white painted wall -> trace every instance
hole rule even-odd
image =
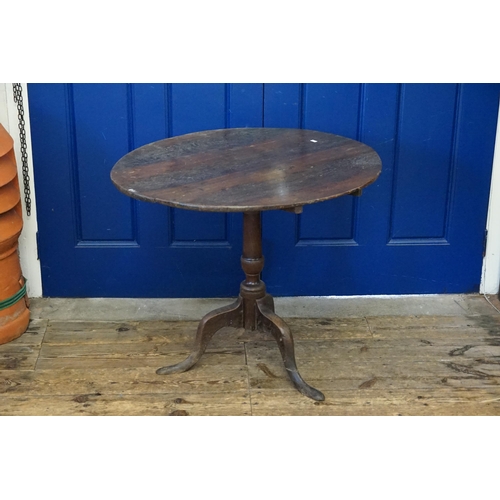
[[[13,138],[20,186],[23,211],[23,230],[19,239],[19,253],[23,275],[27,278],[27,291],[29,297],[42,297],[42,287],[40,261],[38,260],[36,235],[37,231],[37,217],[35,191],[33,176],[33,166],[31,150],[31,140],[28,102],[27,85],[23,83],[23,94],[25,127],[27,143],[27,149],[31,194],[31,214],[28,218],[26,214],[23,192],[22,166],[19,134],[17,106],[13,99],[13,89],[11,83],[0,83],[0,122]]]

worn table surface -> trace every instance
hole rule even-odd
[[[111,178],[116,187],[125,194],[137,199],[182,208],[206,211],[252,211],[298,207],[351,193],[373,182],[381,172],[381,161],[376,152],[365,144],[343,137],[326,133],[301,129],[255,128],[208,130],[154,142],[137,149],[124,156],[112,169]]]

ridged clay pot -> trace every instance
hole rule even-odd
[[[18,252],[18,240],[23,227],[21,202],[15,157],[13,147],[13,140],[0,123],[0,302],[10,298],[19,292],[24,285]],[[20,300],[9,306],[0,310],[0,344],[6,343],[18,337],[27,330],[30,318],[28,298],[25,294]]]

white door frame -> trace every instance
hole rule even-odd
[[[31,199],[31,215],[27,217],[23,192],[22,160],[19,135],[17,106],[13,98],[13,88],[11,83],[0,83],[0,122],[13,138],[20,186],[23,212],[23,229],[19,239],[19,252],[22,271],[27,281],[27,292],[29,297],[38,297],[42,296],[41,270],[37,252],[37,216],[31,145],[31,140],[27,85],[22,83],[23,102],[27,147],[28,165],[30,181]]]
[[[495,146],[486,231],[488,235],[481,277],[480,293],[494,295],[498,293],[500,282],[500,109],[499,114]],[[37,252],[37,217],[35,191],[33,176],[33,166],[31,150],[31,140],[27,84],[22,83],[24,111],[31,194],[31,217],[24,216],[24,226],[19,242],[20,259],[24,275],[27,279],[28,296],[33,297],[42,297],[42,289],[41,270]],[[22,167],[18,126],[17,106],[14,102],[12,84],[6,83],[0,83],[0,122],[13,137],[19,177],[22,187]],[[21,196],[24,214],[26,214],[23,195]]]
[[[499,111],[494,154],[490,193],[486,231],[487,235],[485,253],[483,260],[482,278],[480,288],[480,293],[488,295],[495,295],[499,293],[500,277],[500,109]]]

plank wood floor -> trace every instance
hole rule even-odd
[[[227,328],[216,334],[200,362],[189,372],[160,377],[154,373],[158,367],[179,362],[188,354],[197,326],[195,321],[166,322],[162,321],[128,322],[32,320],[28,331],[16,341],[0,346],[0,415],[162,415],[166,416],[213,415],[500,415],[500,314],[492,308],[479,313],[456,316],[376,316],[329,319],[287,319],[296,340],[296,357],[300,372],[308,383],[325,393],[325,402],[314,402],[296,391],[287,377],[275,341],[265,334]]]

